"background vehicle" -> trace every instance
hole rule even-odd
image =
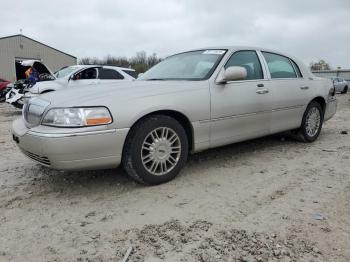
[[[65,89],[66,88],[100,84],[118,82],[122,80],[126,80],[130,81],[134,80],[135,70],[131,69],[112,66],[79,65],[62,68],[54,74],[50,73],[41,74],[40,81],[33,85],[29,85],[27,81],[21,81],[7,94],[6,102],[14,105],[15,107],[22,108],[25,100],[44,93]]]
[[[11,83],[10,81],[6,80],[0,78],[0,90],[1,90],[5,89],[7,85]]]
[[[122,163],[128,174],[137,181],[147,184],[159,184],[174,179],[186,162],[189,152],[193,153],[220,146],[290,130],[303,142],[313,142],[319,137],[323,122],[329,119],[335,114],[337,105],[334,88],[331,79],[317,78],[298,60],[271,50],[247,47],[218,47],[185,52],[167,58],[142,75],[139,80],[118,85],[115,84],[67,89],[61,92],[49,93],[29,101],[23,110],[23,117],[13,123],[13,139],[27,156],[47,167],[66,170],[73,169],[94,169],[115,167]]]
[[[7,80],[1,79],[0,77],[0,102],[6,101],[5,100],[5,96],[8,91],[9,91],[7,87],[8,87],[8,86],[11,82]]]
[[[134,69],[111,66],[85,65],[76,65],[63,68],[54,74],[55,80],[48,83],[39,83],[27,90],[30,92],[28,95],[36,95],[48,92],[55,91],[67,88],[98,84],[119,82],[123,80],[131,81],[135,79],[133,76],[136,73]]]
[[[336,92],[339,92],[343,94],[346,94],[348,90],[348,83],[345,79],[337,77],[333,77],[335,78],[332,78],[334,86],[336,90]]]

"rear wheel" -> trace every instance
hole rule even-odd
[[[301,126],[297,132],[298,138],[304,142],[311,142],[315,141],[318,137],[321,131],[323,122],[323,111],[321,106],[318,102],[314,101],[312,101],[308,106],[303,116],[302,122]]]
[[[152,185],[160,184],[168,181],[174,178],[180,171],[186,162],[188,154],[188,141],[186,133],[181,124],[176,120],[168,116],[160,115],[154,115],[142,120],[131,129],[124,147],[123,158],[122,162],[125,170],[135,180],[142,183]]]
[[[342,92],[340,93],[342,94],[346,94],[348,91],[348,86],[345,86]]]

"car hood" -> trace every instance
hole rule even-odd
[[[21,62],[21,65],[27,67],[34,67],[39,73],[40,74],[48,74],[52,76],[54,78],[56,78],[53,74],[51,70],[45,65],[39,61],[37,60],[25,60]]]
[[[45,100],[50,102],[50,107],[63,107],[86,106],[106,105],[118,103],[126,103],[139,98],[159,95],[186,91],[190,88],[200,88],[207,85],[200,84],[200,82],[207,82],[207,80],[203,81],[122,81],[118,83],[110,84],[106,84],[90,85],[66,89],[44,94],[40,97]]]

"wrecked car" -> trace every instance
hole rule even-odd
[[[25,97],[28,98],[36,96],[45,93],[60,90],[67,88],[83,86],[89,85],[106,84],[110,84],[115,82],[126,81],[130,81],[135,80],[134,76],[136,73],[134,69],[111,66],[83,65],[76,65],[72,66],[66,67],[58,71],[54,74],[55,80],[48,83],[38,83],[30,88],[28,88]]]
[[[21,79],[17,81],[12,84],[11,89],[6,92],[6,102],[13,105],[18,108],[23,108],[24,98],[23,100],[24,95],[27,91],[29,89],[37,83],[42,82],[51,81],[55,79],[52,73],[44,64],[39,61],[35,60],[26,60],[21,62],[21,66],[23,67],[23,71],[27,72],[29,70],[35,70],[37,74],[35,80],[30,78],[28,75],[26,79]]]
[[[51,81],[39,81],[32,85],[28,84],[24,89],[13,90],[13,93],[8,95],[7,102],[21,107],[29,99],[42,94],[67,88],[90,85],[107,84],[123,81],[131,81],[135,79],[136,70],[129,68],[125,68],[113,66],[81,65],[75,65],[63,68],[54,74],[50,74]]]
[[[127,173],[138,182],[151,185],[163,183],[173,179],[185,165],[189,154],[229,144],[290,130],[302,142],[314,142],[320,134],[323,123],[336,114],[337,102],[332,80],[315,77],[305,65],[297,59],[273,50],[258,48],[234,46],[198,49],[170,56],[146,72],[138,80],[115,84],[67,89],[61,92],[45,94],[30,100],[23,110],[23,117],[14,121],[12,127],[13,139],[25,155],[38,163],[50,168],[62,170],[100,169],[117,167],[122,164]]]

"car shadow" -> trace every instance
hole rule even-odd
[[[57,193],[61,194],[80,195],[82,196],[87,195],[91,196],[95,195],[99,195],[103,192],[112,192],[116,195],[127,193],[131,191],[148,187],[137,183],[128,177],[122,167],[113,169],[90,171],[56,171],[35,164],[30,173],[34,176],[29,179],[33,182],[28,184],[26,190],[35,192],[39,189],[40,194]],[[161,186],[171,185],[172,183],[181,184],[183,179],[187,179],[192,175],[190,171],[191,167],[201,168],[202,164],[206,162],[205,168],[212,164],[214,169],[219,165],[224,164],[227,159],[234,157],[236,162],[244,161],[246,157],[252,154],[261,153],[268,148],[275,147],[294,145],[299,143],[288,136],[280,134],[233,144],[201,152],[190,156],[185,169],[175,180]]]

